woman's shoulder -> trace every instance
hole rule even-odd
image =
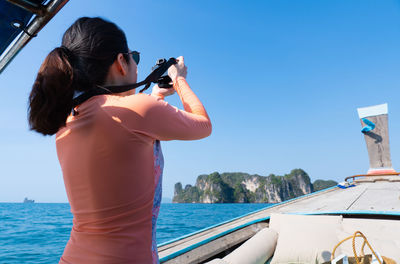
[[[138,103],[142,103],[142,104],[151,102],[157,99],[157,98],[148,94],[141,93],[137,93],[132,95],[122,96],[111,94],[113,95],[106,95],[106,99],[107,99],[104,103],[104,105],[108,106],[109,105],[123,105],[127,103],[131,103],[133,102]]]
[[[163,99],[147,94],[141,93],[137,93],[137,94],[125,96],[111,95],[107,95],[107,99],[102,106],[105,107],[112,107],[112,106],[116,107],[127,108],[133,110],[143,110],[155,107],[163,106],[163,105],[167,104]]]

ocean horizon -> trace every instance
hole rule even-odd
[[[18,203],[0,203],[0,263],[14,264],[25,263],[57,263],[69,238],[70,233],[72,226],[72,215],[70,211],[69,203]],[[179,203],[166,203],[162,203],[157,224],[157,244],[161,244],[194,232],[272,205],[272,204],[249,203],[221,204]]]

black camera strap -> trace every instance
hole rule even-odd
[[[120,93],[128,91],[136,88],[145,84],[145,83],[141,82],[139,83],[131,84],[127,85],[109,86],[95,86],[91,89],[84,92],[78,96],[73,99],[73,108],[81,104],[89,99],[94,96],[107,94]]]
[[[162,76],[168,69],[171,66],[177,63],[175,58],[170,58],[168,61],[164,59],[158,60],[156,65],[151,73],[142,81],[137,83],[125,85],[109,86],[104,86],[96,85],[91,89],[84,92],[78,96],[73,99],[72,107],[74,108],[79,105],[86,101],[92,97],[98,95],[120,93],[128,91],[144,85],[146,86],[139,91],[141,93],[146,90],[150,87],[151,83],[158,83],[161,88],[170,88],[173,86],[169,84],[172,80],[167,76]]]

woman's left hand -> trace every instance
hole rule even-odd
[[[171,88],[170,89],[162,88],[160,88],[157,84],[153,86],[151,95],[154,96],[163,98],[167,96],[171,95],[175,93],[175,89]]]

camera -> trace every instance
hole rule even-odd
[[[157,83],[160,88],[171,88],[172,86],[172,79],[168,76],[167,72],[169,67],[177,63],[176,59],[171,57],[168,61],[164,58],[162,58],[157,60],[156,64],[152,69],[152,71],[161,74],[155,82],[156,83]]]

